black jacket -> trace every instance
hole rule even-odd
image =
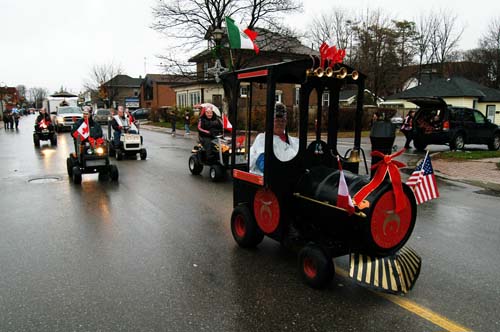
[[[207,118],[207,117],[203,115],[199,120],[198,124],[198,128],[199,136],[202,137],[214,137],[221,134],[223,129],[221,121],[214,115],[211,120]]]
[[[89,122],[88,124],[90,128],[90,137],[97,139],[103,137],[102,127],[101,127],[99,123],[95,122],[92,118],[89,118]],[[81,125],[84,121],[83,117],[74,124],[70,134],[74,135],[73,134]]]

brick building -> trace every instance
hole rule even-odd
[[[177,85],[188,83],[194,80],[184,76],[176,75],[147,74],[142,82],[140,89],[140,104],[142,108],[149,108],[153,110],[163,107],[172,106],[176,105],[176,94],[173,87],[179,86]]]
[[[108,106],[116,108],[118,105],[122,105],[131,109],[139,108],[140,104],[140,95],[141,84],[143,80],[141,77],[137,78],[133,78],[127,75],[119,74],[101,85],[105,93],[105,100]]]

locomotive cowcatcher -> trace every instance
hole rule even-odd
[[[354,198],[372,184],[369,174],[360,175],[361,129],[365,76],[347,65],[327,61],[311,56],[312,58],[243,69],[223,74],[222,79],[229,103],[229,117],[232,124],[232,151],[237,150],[236,143],[244,141],[246,154],[242,156],[231,155],[233,182],[233,210],[231,218],[231,229],[235,241],[243,248],[255,247],[267,236],[298,252],[299,271],[305,283],[314,288],[321,288],[329,284],[335,273],[333,258],[350,254],[350,277],[363,285],[393,293],[407,293],[413,286],[420,272],[421,258],[411,249],[404,246],[411,234],[416,220],[416,203],[412,190],[400,181],[391,181],[395,174],[378,176],[380,182],[359,201],[354,204],[354,212],[338,206],[339,183],[341,179],[339,165],[342,166],[349,194]],[[339,126],[339,94],[350,87],[356,88],[357,103],[354,120],[355,135],[352,148],[341,157],[337,148],[337,137]],[[279,141],[274,130],[277,101],[287,106],[285,140],[297,142],[296,153],[285,157],[276,152]],[[262,164],[264,169],[256,172],[251,168],[255,163],[251,151],[255,141],[263,142]],[[293,97],[281,93],[291,86],[295,93]],[[382,161],[390,166],[391,156],[385,156]],[[326,99],[330,105],[323,106]]]

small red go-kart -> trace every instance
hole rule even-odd
[[[329,284],[335,273],[333,258],[350,254],[350,276],[359,283],[387,292],[404,293],[411,289],[419,274],[422,259],[411,249],[404,246],[414,229],[417,213],[414,195],[408,186],[391,182],[389,176],[381,176],[375,184],[369,174],[359,175],[359,160],[353,155],[339,157],[337,142],[340,90],[348,85],[355,86],[358,91],[353,151],[361,151],[361,120],[363,109],[364,75],[345,65],[313,58],[239,70],[221,75],[226,91],[230,91],[229,115],[233,128],[232,150],[236,149],[236,132],[246,135],[245,155],[238,160],[232,154],[233,180],[233,210],[231,218],[231,231],[236,242],[243,248],[255,247],[267,236],[298,252],[299,270],[305,283],[317,289]],[[290,84],[297,93],[298,105],[287,104],[286,128],[284,132],[276,133],[278,115],[274,108],[278,93],[286,89]],[[260,141],[264,149],[260,162],[264,165],[262,172],[253,172],[252,145],[259,140],[258,135],[262,135]],[[346,198],[339,196],[339,187],[344,188],[343,177],[349,194],[363,199],[354,203],[351,209],[339,206]],[[287,142],[296,142],[295,155],[283,158],[282,151],[294,148],[285,146]],[[248,88],[248,97],[243,100],[239,97],[240,85]],[[322,107],[322,94],[329,94],[330,106]],[[364,197],[359,196],[368,187],[373,187]],[[344,170],[342,178],[337,157]]]

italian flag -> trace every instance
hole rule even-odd
[[[258,33],[249,29],[242,30],[235,24],[234,20],[229,17],[226,17],[226,23],[228,34],[230,47],[234,49],[253,49],[258,55],[259,49],[255,41]]]

